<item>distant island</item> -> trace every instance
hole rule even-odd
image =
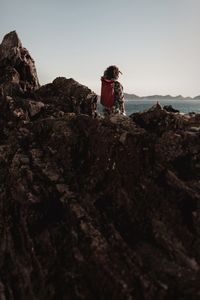
[[[181,95],[176,96],[166,95],[158,95],[144,96],[140,97],[140,96],[134,94],[124,93],[124,95],[125,99],[130,100],[161,100],[170,100],[168,99],[175,100],[200,100],[200,95],[192,98],[193,97],[184,97]]]
[[[124,96],[126,100],[154,100],[158,101],[163,100],[195,100],[200,100],[200,95],[193,97],[187,96],[189,97],[184,97],[181,95],[174,96],[168,95],[157,95],[143,96],[139,96],[135,94],[124,93]],[[100,95],[98,95],[98,98],[100,98]]]

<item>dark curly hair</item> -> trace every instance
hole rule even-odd
[[[119,75],[120,72],[122,74],[118,67],[114,65],[111,65],[113,66],[109,66],[104,72],[104,76],[103,74],[104,78],[111,80],[109,79],[117,79]]]

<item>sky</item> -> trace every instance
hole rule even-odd
[[[195,96],[200,95],[200,66],[199,62],[200,52],[200,21],[199,17],[200,7],[200,0],[94,0],[10,0],[0,0],[0,43],[6,33],[16,30],[23,46],[27,48],[35,61],[40,84],[45,84],[53,81],[56,77],[61,76],[68,78],[73,78],[82,84],[86,85],[96,93],[100,94],[100,78],[106,68],[110,65],[117,65],[123,73],[119,79],[123,86],[125,92],[143,96],[158,94],[163,95],[169,94],[175,96],[180,94],[184,96]]]

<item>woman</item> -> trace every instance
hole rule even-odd
[[[122,74],[118,67],[114,65],[113,66],[109,66],[105,71],[103,77],[101,77],[102,86],[101,87],[101,103],[104,107],[103,111],[105,115],[109,115],[112,113],[120,113],[124,115],[125,115],[124,98],[123,92],[123,88],[121,84],[118,80],[119,76],[119,74]]]

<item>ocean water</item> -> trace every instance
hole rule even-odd
[[[200,100],[174,100],[171,99],[167,100],[161,100],[158,102],[162,105],[160,106],[170,105],[181,112],[185,113],[194,112],[200,112]],[[157,101],[155,100],[125,100],[125,107],[127,115],[129,115],[136,112],[141,112],[148,109],[154,105],[155,105]]]
[[[169,105],[183,113],[195,112],[199,112],[200,114],[200,100],[174,100],[170,99],[168,100],[160,100],[159,102],[162,106]],[[125,106],[126,114],[129,115],[136,112],[143,112],[143,111],[148,109],[154,105],[156,104],[157,100],[126,100],[125,98]],[[97,108],[100,113],[102,112],[102,108],[100,104],[98,102],[98,106]]]

